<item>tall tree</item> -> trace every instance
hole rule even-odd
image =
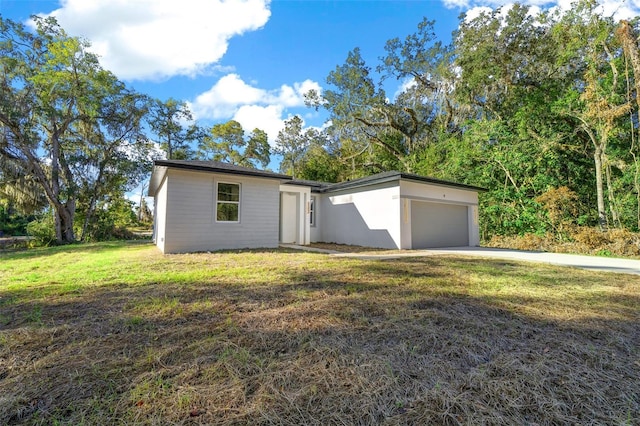
[[[634,97],[637,105],[629,112],[630,134],[631,144],[629,148],[629,153],[632,157],[633,165],[633,187],[635,192],[636,224],[637,228],[640,229],[640,160],[639,156],[640,144],[640,130],[637,125],[640,111],[640,56],[639,39],[636,31],[630,22],[623,20],[619,25],[616,34],[622,45],[625,59],[624,74],[627,88],[626,95],[627,102],[632,106]]]
[[[186,102],[170,98],[165,101],[157,100],[152,100],[148,121],[151,129],[157,137],[160,144],[160,148],[166,152],[167,159],[171,160],[176,159],[191,159],[194,155],[190,143],[197,140],[203,136],[203,131],[194,123],[186,124],[194,120]]]
[[[303,129],[304,122],[300,116],[296,115],[285,121],[285,128],[279,132],[276,140],[274,152],[282,156],[281,166],[280,167],[281,171],[287,173],[296,178],[301,166],[301,162],[310,142],[310,139],[313,135],[313,130],[309,129],[305,132]]]
[[[454,121],[454,109],[447,95],[453,87],[450,48],[437,41],[433,28],[435,22],[424,19],[418,26],[418,30],[404,39],[396,38],[389,40],[385,46],[385,56],[379,58],[380,62],[376,69],[379,75],[377,82],[357,47],[349,53],[345,63],[330,73],[326,81],[331,87],[322,94],[311,92],[306,96],[308,104],[317,107],[322,106],[329,111],[334,130],[361,154],[382,156],[369,161],[384,169],[386,164],[412,172],[416,166],[416,156],[424,147],[438,139],[440,133],[451,131],[449,127]],[[384,81],[391,78],[403,82],[403,87],[394,99],[389,99],[383,88]],[[387,162],[389,155],[398,161]]]
[[[266,132],[256,128],[247,137],[240,123],[234,120],[231,120],[227,122],[214,125],[208,134],[200,140],[198,154],[199,158],[210,160],[221,161],[232,164],[255,168],[259,165],[264,168],[270,163],[270,148]]]
[[[85,218],[91,217],[98,199],[117,185],[120,189],[139,177],[146,165],[141,159],[146,157],[147,142],[141,131],[141,121],[146,112],[147,98],[128,89],[112,74],[101,67],[96,56],[89,52],[87,42],[68,36],[53,18],[35,18],[36,33],[29,32],[22,24],[0,18],[0,153],[18,164],[42,189],[54,214],[56,239],[59,244],[75,241],[74,220],[79,206],[84,212]]]
[[[380,136],[383,130],[389,127],[388,119],[390,118],[386,109],[386,95],[383,89],[377,87],[371,75],[371,68],[367,66],[361,55],[359,48],[354,48],[348,55],[344,64],[336,67],[327,77],[327,83],[332,87],[321,94],[312,90],[305,95],[307,105],[317,108],[323,107],[329,112],[334,134],[341,140],[347,140],[352,146],[354,152],[366,153],[369,147],[374,143],[398,158],[405,160],[406,152],[400,147],[394,146]]]
[[[620,44],[614,35],[615,25],[613,19],[603,17],[596,12],[597,3],[589,1],[585,1],[577,4],[575,9],[565,14],[556,25],[556,33],[564,43],[565,51],[562,58],[568,62],[577,62],[585,65],[578,80],[568,87],[565,97],[558,102],[559,112],[569,115],[577,121],[578,129],[586,134],[591,144],[596,184],[597,211],[599,226],[605,231],[608,227],[608,216],[606,211],[605,190],[607,190],[610,210],[614,224],[619,224],[618,212],[615,206],[615,199],[611,182],[608,155],[609,146],[619,129],[619,119],[629,113],[631,105],[626,101],[622,90],[619,67]]]

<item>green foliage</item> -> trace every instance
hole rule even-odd
[[[27,235],[33,237],[32,244],[39,246],[49,246],[56,242],[55,228],[53,215],[49,211],[37,219],[29,223],[26,228]]]
[[[35,215],[29,215],[21,213],[9,202],[0,200],[0,234],[6,236],[14,236],[25,235],[27,231],[27,224],[35,219]]]
[[[303,157],[301,167],[297,178],[315,181],[326,182],[338,182],[340,178],[341,167],[338,159],[336,155],[331,153],[323,146],[317,143],[313,143],[308,149]]]
[[[266,168],[270,161],[270,147],[268,141],[268,135],[262,130],[255,128],[247,138],[240,123],[234,120],[214,125],[211,129],[209,134],[202,138],[199,143],[198,157],[204,159],[209,160],[220,161],[246,167],[258,168],[259,167]]]
[[[598,14],[598,2],[586,0],[577,2],[570,11],[536,12],[521,4],[482,13],[470,20],[462,16],[451,46],[445,46],[435,38],[432,21],[422,20],[414,34],[389,40],[376,68],[381,77],[378,81],[358,49],[349,52],[346,61],[327,76],[328,88],[321,95],[311,91],[306,98],[311,106],[327,108],[333,124],[328,130],[332,141],[323,153],[336,160],[339,178],[352,178],[392,169],[418,173],[488,188],[480,199],[481,231],[485,241],[496,235],[563,235],[568,225],[640,228],[640,132],[637,125],[640,106],[640,56],[637,44],[640,20],[619,23]],[[553,188],[566,188],[572,205],[562,204],[562,214],[555,218]],[[403,90],[389,100],[379,84],[391,77],[403,82]]]
[[[147,111],[148,102],[147,98],[130,90],[111,73],[101,67],[95,54],[89,51],[89,44],[83,40],[68,36],[53,18],[34,17],[36,32],[27,31],[25,25],[0,18],[0,136],[0,157],[10,159],[25,179],[17,184],[23,193],[30,192],[46,200],[55,219],[54,224],[55,240],[59,243],[69,243],[76,240],[76,232],[80,229],[82,239],[88,223],[79,228],[76,223],[76,211],[84,211],[89,219],[97,205],[111,194],[126,191],[148,172],[150,145],[142,131],[141,123]]]
[[[86,241],[102,241],[116,239],[133,239],[133,234],[128,229],[138,223],[136,214],[134,210],[134,203],[120,195],[101,202],[92,217],[86,232]]]
[[[313,129],[309,129],[304,133],[303,126],[304,122],[300,116],[297,115],[285,121],[285,128],[279,132],[277,137],[274,152],[282,156],[280,170],[291,175],[295,178],[299,177],[299,171],[302,160],[309,146],[313,139],[318,139],[323,136]],[[322,141],[316,141],[316,144],[323,145]]]
[[[147,120],[151,129],[156,135],[162,150],[166,152],[167,159],[174,159],[181,160],[193,158],[194,154],[191,148],[190,143],[199,139],[203,136],[203,130],[193,123],[187,127],[183,126],[183,122],[192,122],[193,118],[186,102],[170,98],[166,101],[156,100],[151,101],[150,109],[150,113]]]

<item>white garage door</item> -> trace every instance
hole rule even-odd
[[[416,201],[412,201],[411,208],[411,223],[412,245],[412,249],[443,247],[457,247],[469,245],[468,219],[468,207],[463,205],[435,203]]]

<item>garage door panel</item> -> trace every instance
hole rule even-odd
[[[413,201],[411,208],[411,222],[412,248],[416,249],[423,248],[469,246],[468,220],[468,208],[464,205],[459,205],[427,202]]]

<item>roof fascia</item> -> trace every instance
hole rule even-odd
[[[255,171],[249,170],[233,170],[216,167],[210,167],[192,164],[178,164],[163,160],[157,160],[153,163],[157,166],[186,170],[200,171],[212,173],[220,173],[225,174],[267,178],[282,180],[292,180],[291,176],[256,170]]]

